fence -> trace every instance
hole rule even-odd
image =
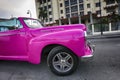
[[[89,35],[93,35],[98,33],[98,35],[101,31],[101,27],[104,34],[104,32],[109,32],[120,31],[120,22],[114,22],[110,23],[101,23],[103,24],[97,23],[90,25],[87,26],[88,30],[87,28],[87,32]]]

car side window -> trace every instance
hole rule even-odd
[[[16,18],[12,19],[9,19],[0,21],[0,32],[5,32],[6,31],[19,29],[24,27],[22,25],[20,22],[20,21]]]

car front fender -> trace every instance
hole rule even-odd
[[[84,54],[84,49],[85,45],[84,45],[85,43],[84,34],[83,30],[77,29],[73,30],[71,30],[58,32],[54,32],[49,34],[46,34],[32,38],[29,43],[29,51],[28,53],[29,57],[29,61],[33,63],[37,64],[41,62],[41,59],[42,51],[45,46],[54,44],[61,45],[69,49],[74,53],[75,53],[75,55],[79,56],[83,56]]]

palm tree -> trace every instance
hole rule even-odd
[[[40,9],[39,13],[39,17],[44,24],[45,19],[47,19],[47,11],[42,8],[38,8]]]
[[[47,10],[44,9],[44,4],[43,7],[38,8],[39,10],[39,16],[38,16],[40,20],[41,18],[41,20],[44,24],[45,20],[46,18],[47,20]],[[37,0],[38,3],[40,3],[40,5],[45,2],[43,1],[45,0]]]

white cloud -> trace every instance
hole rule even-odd
[[[30,10],[32,14],[32,17],[36,18],[36,11],[35,0],[0,0],[0,18],[10,18],[12,14],[14,17],[22,16],[23,17],[28,17],[31,15],[27,14],[27,10]]]

